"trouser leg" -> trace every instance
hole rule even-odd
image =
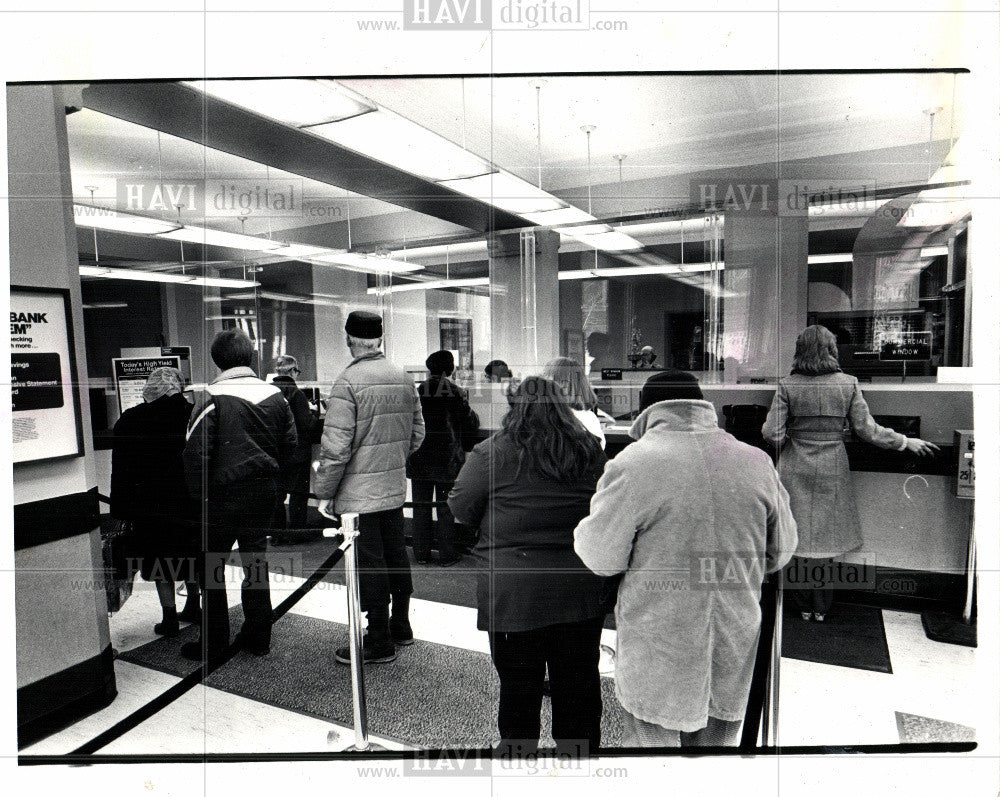
[[[541,641],[536,631],[514,633],[496,632],[490,634],[491,655],[500,681],[500,691],[497,723],[501,739],[501,754],[514,756],[532,754],[536,751],[540,732],[540,715],[542,696],[542,686],[545,670],[545,656]]]
[[[383,552],[388,581],[389,591],[392,596],[410,596],[413,590],[410,561],[405,547],[403,507],[396,509],[383,512],[381,527]]]
[[[383,545],[382,522],[381,513],[364,513],[359,515],[359,534],[355,542],[361,610],[367,612],[377,606],[388,606],[390,598],[389,579],[387,572]]]
[[[413,502],[413,545],[415,558],[419,560],[429,560],[431,555],[432,535],[432,516],[430,504],[433,500],[434,488],[434,483],[430,481],[421,479],[415,479],[410,482]]]
[[[242,604],[245,618],[241,632],[245,640],[254,647],[267,648],[270,643],[272,619],[272,606],[270,597],[269,570],[266,553],[267,549],[267,538],[259,530],[239,537],[239,551],[244,573],[244,577],[241,587]]]
[[[734,746],[737,742],[738,733],[742,723],[740,720],[730,721],[709,717],[706,727],[694,732],[681,732],[680,737],[681,746],[687,747],[694,746]]]
[[[202,557],[199,572],[203,601],[202,612],[201,641],[210,658],[228,646],[230,633],[229,611],[226,590],[226,567],[235,539],[235,532],[228,528],[213,527],[209,529],[206,542],[206,549]]]
[[[622,745],[626,747],[680,747],[680,735],[679,731],[666,728],[643,720],[623,710],[622,715],[622,724],[623,730]]]
[[[454,518],[446,503],[449,494],[453,486],[453,482],[441,482],[434,485],[437,519],[437,536],[439,553],[442,559],[450,559],[455,557],[455,523]]]
[[[599,666],[600,640],[603,618],[594,618],[588,620],[549,627],[546,638],[546,657],[551,685],[552,711],[552,733],[557,745],[571,755],[589,754],[600,746],[602,703]]]
[[[311,464],[307,461],[303,463],[297,463],[289,467],[289,480],[287,485],[288,497],[288,524],[289,528],[299,529],[307,527],[308,502],[310,487]]]

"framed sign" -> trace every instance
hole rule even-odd
[[[112,369],[119,406],[119,412],[122,413],[126,410],[143,403],[143,390],[150,374],[159,368],[170,367],[180,370],[181,359],[177,356],[161,356],[157,357],[132,357],[112,358]]]
[[[931,332],[926,332],[898,332],[893,334],[885,333],[880,337],[878,349],[880,361],[924,362],[931,359]]]
[[[77,384],[77,374],[69,291],[65,289],[11,286],[10,311],[13,463],[35,462],[83,455],[82,415]]]

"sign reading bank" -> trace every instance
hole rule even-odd
[[[550,30],[589,29],[589,0],[404,0],[404,30],[524,30],[543,29]]]

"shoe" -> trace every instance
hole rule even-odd
[[[801,612],[801,618],[805,621],[809,622],[812,618],[812,614],[808,612]]]
[[[390,619],[390,632],[393,643],[398,646],[408,646],[414,644],[414,638],[411,626],[408,621],[398,622]]]
[[[369,644],[367,636],[362,646],[362,655],[364,664],[393,662],[396,658],[395,646],[390,642]],[[337,662],[344,664],[350,664],[350,648],[345,646],[336,650],[334,655]]]
[[[263,656],[268,655],[270,651],[270,644],[263,645],[258,642],[250,642],[241,631],[236,636],[234,643],[238,648],[242,650],[257,656]]]
[[[186,606],[178,615],[178,621],[194,624],[200,623],[202,616],[202,611],[200,607],[196,606]]]
[[[825,614],[821,613],[813,613],[812,617],[816,622],[821,623],[825,623]]]
[[[462,555],[457,553],[440,559],[437,564],[441,567],[451,567],[463,559]]]
[[[158,635],[169,637],[178,634],[180,629],[178,617],[175,617],[171,620],[165,620],[161,623],[155,624],[153,630]]]

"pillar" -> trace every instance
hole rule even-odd
[[[87,388],[88,384],[76,235],[72,210],[69,156],[62,87],[38,86],[7,87],[11,285],[65,289],[69,292],[83,439],[83,455],[13,465],[17,697],[19,746],[24,746],[110,703],[116,694],[99,532],[99,510]]]
[[[545,362],[559,356],[559,297],[558,268],[559,234],[549,229],[525,232],[500,233],[489,240],[492,359],[504,360],[516,376],[525,376],[540,371]],[[526,251],[522,258],[522,234],[525,238]]]

